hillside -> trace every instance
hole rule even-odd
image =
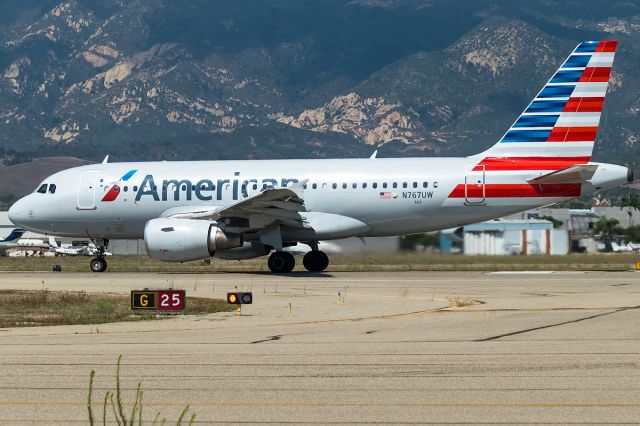
[[[468,155],[484,149],[498,139],[567,54],[583,38],[615,38],[621,41],[594,159],[638,165],[639,115],[640,5],[622,0],[604,2],[593,0],[507,2],[494,0],[325,0],[321,2],[293,0],[192,1],[184,3],[159,0],[26,1],[0,4],[0,153],[4,163],[15,163],[41,157],[74,157],[97,162],[110,153],[112,160],[272,158],[315,158],[366,156],[379,147],[381,156]],[[0,196],[13,192],[5,185]]]

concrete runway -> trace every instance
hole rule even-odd
[[[158,410],[173,424],[185,404],[190,404],[198,423],[333,423],[554,424],[640,424],[640,274],[635,272],[477,273],[394,272],[390,273],[329,273],[322,275],[293,274],[289,276],[237,274],[106,274],[1,273],[0,289],[31,289],[48,289],[122,292],[149,287],[185,288],[189,296],[220,297],[234,288],[254,291],[254,305],[245,307],[240,318],[231,313],[135,323],[7,329],[0,330],[0,424],[52,424],[87,423],[86,402],[89,370],[96,369],[94,404],[101,425],[104,391],[113,388],[116,357],[123,354],[124,399],[131,403],[137,382],[143,383],[145,418],[153,420]],[[448,298],[473,299],[472,306],[451,309]],[[338,304],[338,291],[345,300]],[[291,302],[293,317],[287,314]]]

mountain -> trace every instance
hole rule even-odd
[[[638,64],[640,57],[640,4],[623,0],[513,1],[501,0],[299,0],[191,0],[185,3],[166,0],[78,0],[58,1],[26,0],[0,4],[0,156],[6,166],[44,157],[72,157],[97,162],[110,153],[112,160],[361,157],[379,148],[381,156],[468,155],[488,147],[498,139],[568,53],[581,39],[616,38],[621,42],[594,159],[636,165],[640,137]],[[32,190],[13,186],[0,188],[0,196]],[[45,170],[33,163],[35,176]]]

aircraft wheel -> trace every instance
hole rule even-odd
[[[90,269],[94,272],[104,272],[107,268],[107,263],[105,259],[101,258],[95,258],[90,261]]]
[[[295,260],[292,254],[287,252],[278,251],[271,254],[268,260],[268,265],[270,270],[275,273],[289,273],[294,269],[295,265]]]
[[[324,252],[320,251],[311,251],[306,253],[303,259],[304,266],[308,271],[313,272],[319,272],[323,271],[328,267],[329,263],[328,256]]]

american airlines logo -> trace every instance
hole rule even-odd
[[[239,180],[240,172],[234,172],[234,179],[219,179],[215,181],[208,179],[204,179],[194,182],[188,179],[164,179],[159,186],[155,181],[154,176],[150,174],[146,175],[137,190],[135,200],[139,201],[144,197],[148,197],[156,201],[179,201],[183,198],[188,201],[194,198],[203,201],[222,200],[225,192],[230,191],[233,200],[249,197],[249,189],[262,190],[279,186],[284,187],[297,183],[299,179],[291,178],[283,178],[279,180],[272,178]]]
[[[102,199],[101,201],[106,202],[110,202],[115,200],[121,192],[121,187],[117,184],[113,184],[109,189]],[[129,171],[121,177],[120,181],[126,182],[138,171],[135,169]]]

